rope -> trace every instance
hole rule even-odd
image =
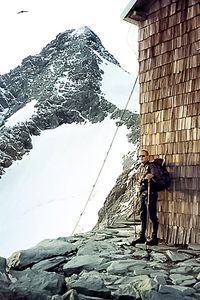
[[[129,37],[130,31],[134,29],[133,28],[132,24],[130,24],[126,37],[126,41],[128,46],[133,53],[134,53],[137,63],[138,65],[138,49],[136,53],[136,51],[132,45],[130,44],[128,39]],[[136,40],[133,38],[131,38],[131,41]]]
[[[93,192],[95,188],[100,176],[106,162],[108,156],[113,144],[116,137],[117,133],[119,129],[119,126],[117,126],[117,127],[114,134],[107,152],[102,164],[102,165],[99,171],[96,179],[92,187],[92,189],[87,200],[79,217],[76,223],[71,235],[73,235],[74,234],[81,219],[89,202]],[[121,121],[122,120],[129,103],[136,85],[138,78],[138,74],[137,76],[134,83],[133,87],[129,96],[121,117]]]

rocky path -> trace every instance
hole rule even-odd
[[[45,299],[54,300],[99,300],[103,299],[124,300],[128,299],[169,300],[191,300],[200,299],[200,245],[188,245],[187,249],[183,249],[176,247],[161,244],[147,249],[145,245],[139,245],[135,247],[130,246],[134,229],[132,223],[120,223],[111,227],[69,237],[64,237],[53,240],[47,240],[43,241],[36,246],[27,250],[16,252],[8,259],[0,258],[0,300],[15,299],[41,300]]]

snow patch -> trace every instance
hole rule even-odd
[[[71,33],[71,36],[78,36],[84,34],[88,32],[90,32],[90,30],[87,26],[83,26],[83,27],[76,29]]]
[[[104,74],[102,76],[102,83],[101,90],[104,95],[105,95],[106,100],[114,104],[119,108],[121,109],[125,109],[126,104],[128,100],[135,81],[135,78],[128,73],[126,72],[120,67],[108,61],[101,57],[102,61],[104,61],[100,64],[100,68],[103,70]],[[128,110],[133,111],[131,112],[139,113],[139,103],[137,86],[136,86],[129,103],[127,107]]]
[[[19,123],[25,122],[25,121],[29,120],[32,116],[37,110],[37,108],[35,108],[35,106],[37,102],[36,100],[32,100],[32,101],[28,103],[22,108],[15,113],[9,118],[6,121],[5,126],[13,126]]]
[[[0,218],[0,256],[6,257],[18,249],[23,249],[31,247],[42,240],[48,238],[57,238],[60,236],[70,236],[92,189],[114,134],[116,127],[114,120],[106,119],[105,121],[95,124],[88,123],[84,125],[80,124],[65,124],[55,129],[42,131],[40,136],[32,136],[33,148],[28,155],[24,156],[23,160],[14,162],[1,179],[0,184],[0,203],[1,207]],[[114,185],[116,179],[122,171],[122,156],[129,150],[131,146],[128,142],[126,136],[127,129],[123,126],[118,129],[118,133],[100,177],[91,197],[86,210],[77,229],[77,232],[91,230],[97,221],[98,215],[98,210],[101,208],[106,197]],[[12,182],[12,188],[9,187]]]

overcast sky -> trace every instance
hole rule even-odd
[[[114,55],[124,69],[135,75],[137,72],[137,27],[121,20],[120,15],[130,0],[2,0],[0,6],[0,30],[1,34],[0,67],[0,74],[3,74],[14,68],[21,63],[22,59],[29,55],[34,55],[40,52],[44,46],[56,37],[57,34],[66,30],[87,26],[91,29],[98,35],[106,49]],[[20,10],[28,10],[28,13],[17,14]]]

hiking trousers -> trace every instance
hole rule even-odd
[[[157,208],[157,204],[158,194],[156,191],[150,193],[148,209],[149,215],[149,217],[153,225],[153,235],[157,236],[158,226]],[[146,230],[147,226],[147,209],[148,195],[147,191],[145,191],[140,194],[140,209],[141,227],[141,234],[144,235],[145,235]]]

